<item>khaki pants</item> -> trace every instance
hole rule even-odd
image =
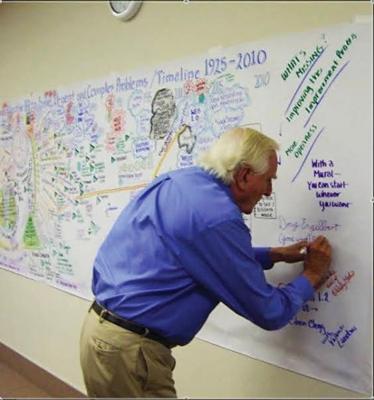
[[[94,310],[90,310],[85,319],[81,334],[80,345],[80,357],[84,380],[89,397],[123,397],[128,398],[141,397],[146,398],[177,397],[172,376],[172,372],[175,366],[175,362],[170,349],[155,341],[143,337],[100,318]]]

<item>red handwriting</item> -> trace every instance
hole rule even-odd
[[[124,112],[121,110],[116,110],[113,117],[112,122],[112,128],[114,132],[119,133],[123,131],[124,129],[125,122],[124,119]]]
[[[74,103],[70,102],[67,104],[66,115],[66,123],[69,125],[73,123],[74,121],[74,117],[71,113],[73,104]]]
[[[124,110],[120,109],[113,110],[113,114],[111,122],[111,130],[107,135],[105,142],[107,151],[111,152],[115,150],[116,143],[118,138],[124,133],[125,129],[125,114]]]
[[[50,91],[46,91],[44,94],[45,97],[53,97],[57,95],[57,91],[55,90],[48,90]]]
[[[206,80],[201,78],[194,82],[195,81],[190,80],[186,81],[184,85],[184,90],[186,94],[193,92],[199,94],[203,92],[205,90],[206,86]]]
[[[206,84],[206,81],[203,79],[199,79],[196,84],[195,86],[196,88],[196,92],[199,93],[203,92],[205,88]]]
[[[113,94],[109,94],[105,102],[105,105],[110,119],[111,115],[114,105],[114,96]]]
[[[326,286],[327,288],[331,288],[331,293],[335,296],[339,295],[340,294],[344,291],[348,289],[348,286],[355,274],[355,271],[349,271],[345,273],[343,277],[339,277],[336,271],[330,271],[330,275],[327,280],[326,282]]]

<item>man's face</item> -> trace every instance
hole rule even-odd
[[[274,150],[269,157],[269,169],[263,174],[255,175],[248,167],[242,167],[243,171],[239,172],[233,192],[234,197],[241,211],[246,214],[250,214],[260,199],[264,196],[270,196],[272,192],[272,180],[276,179],[277,167],[277,156]]]

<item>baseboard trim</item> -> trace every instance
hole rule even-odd
[[[62,398],[86,398],[85,395],[45,370],[12,349],[0,342],[0,361],[18,372],[27,379],[48,393],[52,396]]]

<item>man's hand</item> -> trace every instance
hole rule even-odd
[[[316,239],[309,243],[307,247],[307,253],[305,257],[304,266],[304,270],[303,275],[311,282],[312,286],[316,289],[320,287],[324,283],[331,261],[331,247],[328,240],[323,236],[318,236]]]
[[[304,240],[288,246],[271,248],[270,255],[271,259],[273,263],[283,261],[281,262],[292,263],[303,261],[306,257],[307,251],[303,251],[307,249],[308,241]]]

